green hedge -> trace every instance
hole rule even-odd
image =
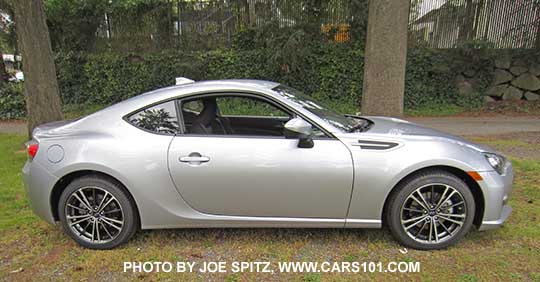
[[[247,78],[271,80],[280,82],[302,90],[325,101],[337,104],[351,104],[351,107],[358,107],[361,97],[363,73],[363,51],[350,45],[330,43],[311,47],[296,56],[290,55],[294,50],[281,54],[272,49],[238,50],[219,50],[204,52],[168,52],[153,54],[90,54],[84,55],[75,53],[59,54],[56,61],[63,102],[68,104],[93,103],[106,104],[114,103],[149,90],[173,84],[176,76],[184,76],[199,80],[234,78]],[[428,49],[414,49],[409,51],[406,81],[406,94],[405,103],[408,108],[416,108],[430,104],[459,103],[460,99],[453,84],[455,74],[445,51],[432,51]]]
[[[56,56],[57,74],[63,104],[98,104],[102,105],[111,104],[156,88],[172,85],[175,76],[184,75],[200,78],[199,61],[192,55],[167,53],[142,56],[131,54],[101,54],[61,53]]]
[[[364,57],[362,47],[346,44],[324,43],[311,46],[296,45],[283,50],[267,48],[251,50],[239,50],[231,49],[200,52],[188,52],[172,51],[150,54],[119,54],[109,53],[101,54],[59,53],[56,57],[57,71],[62,100],[65,105],[97,104],[108,105],[142,93],[147,91],[174,84],[174,77],[183,76],[198,80],[234,78],[247,78],[273,80],[302,90],[345,112],[356,112],[359,108],[362,93],[363,65]],[[479,95],[460,97],[455,86],[454,78],[467,64],[457,63],[456,57],[462,55],[455,51],[416,48],[409,50],[407,62],[405,99],[405,107],[410,110],[429,107],[451,105],[477,105],[481,100]],[[3,107],[8,104],[4,102],[0,104],[0,114],[7,111]],[[10,114],[1,118],[13,118],[16,114]]]
[[[58,76],[62,99],[65,104],[95,103],[104,104],[111,104],[144,92],[173,84],[175,77],[183,76],[198,80],[204,80],[234,78],[247,78],[273,80],[285,83],[327,100],[345,101],[355,104],[361,92],[363,59],[362,52],[352,48],[333,44],[311,49],[308,55],[295,60],[295,64],[290,63],[289,58],[281,57],[269,49],[247,51],[221,50],[185,53],[179,52],[166,52],[155,54],[88,54],[70,53],[58,54],[56,59]]]
[[[24,117],[26,113],[25,105],[23,93],[23,83],[4,83],[0,82],[0,120],[17,119],[25,118]]]

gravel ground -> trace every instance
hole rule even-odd
[[[0,133],[17,134],[26,134],[27,131],[26,126],[26,122],[17,120],[15,121],[0,121]]]
[[[509,134],[519,132],[540,132],[540,117],[520,117],[498,116],[496,117],[433,117],[411,118],[405,118],[408,120],[419,124],[446,132],[458,135],[467,136],[492,135]]]
[[[535,132],[517,132],[506,134],[476,136],[472,137],[466,136],[465,137],[477,143],[483,143],[491,146],[505,155],[517,158],[540,161],[540,130]]]

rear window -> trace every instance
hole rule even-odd
[[[174,101],[168,101],[152,107],[146,108],[128,117],[128,122],[135,126],[148,131],[159,134],[168,134],[173,135],[178,132],[179,126],[177,115],[176,106]]]

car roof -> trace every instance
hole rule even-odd
[[[241,91],[246,90],[265,91],[270,90],[280,85],[279,83],[261,80],[243,79],[226,79],[224,80],[216,80],[202,81],[172,86],[151,91],[135,97],[134,98],[140,97],[157,96],[172,96],[170,97],[158,97],[162,99],[165,98],[179,97],[198,92],[214,91],[218,90],[229,91]]]
[[[221,85],[225,85],[227,84],[232,85],[236,85],[240,84],[240,85],[263,89],[272,89],[280,85],[279,83],[270,81],[250,79],[225,79],[223,80],[219,80],[203,81],[191,83],[194,85],[204,86],[205,85],[214,85],[216,84]]]

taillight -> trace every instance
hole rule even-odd
[[[37,143],[29,143],[31,144],[27,144],[27,151],[28,155],[32,158],[34,158],[37,153],[39,148],[39,144]]]

